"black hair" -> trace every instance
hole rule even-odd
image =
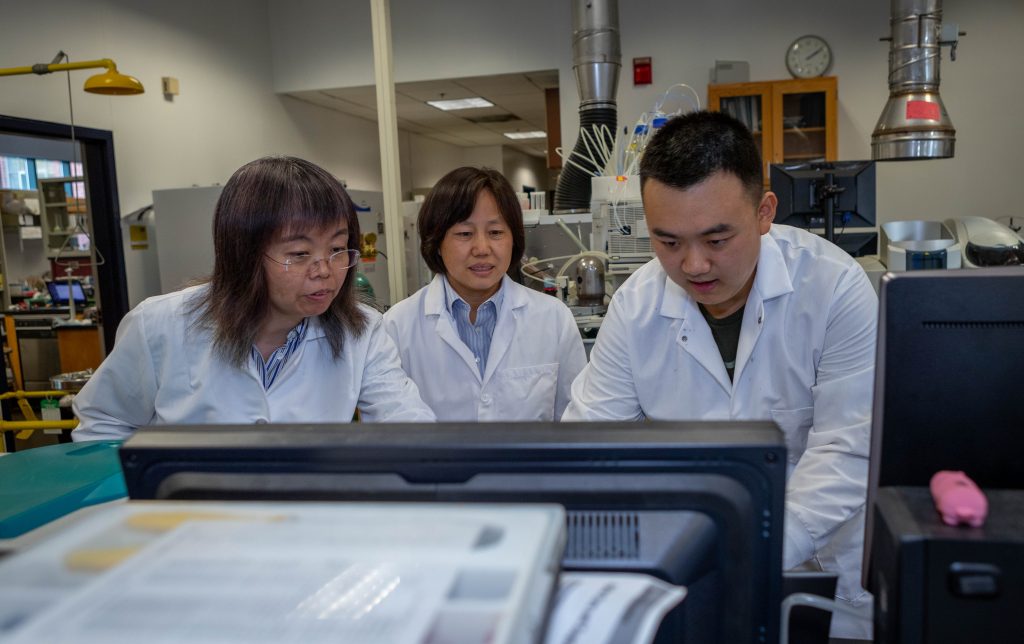
[[[216,205],[213,221],[214,267],[206,297],[193,303],[192,311],[198,315],[197,325],[212,330],[215,348],[233,364],[243,365],[248,358],[259,327],[270,307],[264,265],[259,259],[278,234],[321,229],[347,223],[349,249],[359,249],[359,226],[354,205],[341,183],[323,168],[303,159],[282,156],[261,158],[243,166],[235,172],[225,185]],[[346,330],[359,336],[368,324],[368,317],[358,307],[354,291],[355,269],[348,271],[339,293],[330,306],[319,318],[334,357],[340,356]]]
[[[435,273],[448,274],[440,253],[441,245],[449,228],[470,218],[480,192],[488,191],[494,198],[501,216],[511,232],[513,244],[509,272],[518,268],[525,249],[525,236],[521,208],[511,185],[501,173],[493,169],[464,166],[453,170],[440,179],[428,193],[418,215],[417,225],[421,241],[421,254],[428,267]]]
[[[751,133],[742,122],[722,112],[696,111],[670,119],[651,139],[643,153],[640,165],[641,188],[650,178],[676,189],[687,189],[722,171],[735,175],[748,191],[755,203],[759,201],[763,192],[763,170],[762,159]]]

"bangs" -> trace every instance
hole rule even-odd
[[[271,236],[276,235],[302,234],[310,230],[322,230],[346,227],[351,235],[358,235],[358,229],[353,230],[354,207],[344,192],[340,188],[334,191],[330,185],[304,185],[297,182],[285,188],[278,194],[278,198],[266,204],[266,214],[269,222],[273,222]]]

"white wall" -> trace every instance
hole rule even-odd
[[[2,65],[17,66],[50,61],[58,49],[64,49],[76,60],[113,57],[122,72],[138,77],[148,90],[142,96],[106,97],[88,94],[80,89],[92,70],[72,72],[71,79],[76,124],[113,131],[121,213],[126,214],[151,202],[154,189],[223,183],[241,164],[267,154],[290,154],[312,159],[345,180],[351,188],[379,190],[381,186],[377,124],[277,95],[274,90],[267,0],[238,0],[163,2],[156,0],[55,0],[47,4],[45,15],[32,3],[1,0],[6,28],[0,46]],[[63,123],[70,121],[66,75],[56,74],[44,77],[24,76],[1,78],[0,114]],[[144,251],[131,251],[126,243],[126,270],[132,304],[149,292],[155,260]],[[417,151],[402,185],[408,191],[420,167],[431,167],[433,157],[461,153],[460,149],[440,143],[420,144],[418,135],[403,135],[404,146]],[[168,102],[160,92],[161,75],[180,79],[181,94]]]
[[[502,146],[502,172],[516,191],[522,191],[524,185],[544,191],[548,189],[548,177],[546,165],[546,159],[529,155],[519,150]]]
[[[844,159],[870,158],[870,135],[887,96],[887,45],[877,39],[888,34],[889,0],[842,2],[730,0],[679,2],[675,0],[624,1],[619,2],[623,68],[619,91],[620,122],[633,122],[669,86],[680,81],[692,85],[705,101],[709,70],[717,59],[749,61],[752,81],[787,78],[783,55],[788,44],[803,33],[819,33],[832,44],[835,62],[831,73],[839,77],[839,156]],[[1009,214],[1019,146],[1024,146],[1024,129],[1013,125],[1013,107],[1024,102],[1024,84],[1016,82],[1024,56],[1024,3],[1019,0],[945,0],[944,17],[967,31],[954,64],[944,52],[941,93],[959,134],[955,159],[881,164],[878,170],[879,221],[907,218],[935,218],[971,214],[995,217]],[[473,0],[448,0],[432,3],[426,12],[417,0],[391,0],[395,78],[400,82],[549,69],[559,69],[563,144],[569,149],[576,141],[578,99],[572,70],[570,0],[524,0],[514,3],[480,3]],[[307,0],[269,0],[274,50],[274,87],[279,91],[357,86],[373,83],[368,3],[359,1]],[[633,57],[652,56],[655,84],[642,88],[632,87],[630,66]]]
[[[471,148],[466,148],[464,154],[465,164],[474,166],[491,168],[498,170],[502,170],[504,161],[503,156],[503,146],[495,145],[489,146],[482,146]]]

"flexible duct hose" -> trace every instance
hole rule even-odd
[[[554,208],[556,212],[572,210],[581,210],[590,211],[591,179],[594,174],[588,174],[572,163],[564,163],[559,177],[556,189]],[[613,108],[589,108],[581,108],[579,118],[581,128],[602,137],[609,148],[614,148],[614,135],[617,125],[617,110]],[[572,153],[572,159],[585,167],[591,167],[590,161],[583,161],[589,156],[586,145],[582,137],[578,138]],[[594,168],[596,175],[602,172],[603,168]]]

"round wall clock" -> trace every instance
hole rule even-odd
[[[786,65],[791,75],[797,78],[811,78],[824,75],[830,67],[832,62],[832,51],[824,39],[815,35],[806,35],[798,38],[787,48],[785,59]]]

